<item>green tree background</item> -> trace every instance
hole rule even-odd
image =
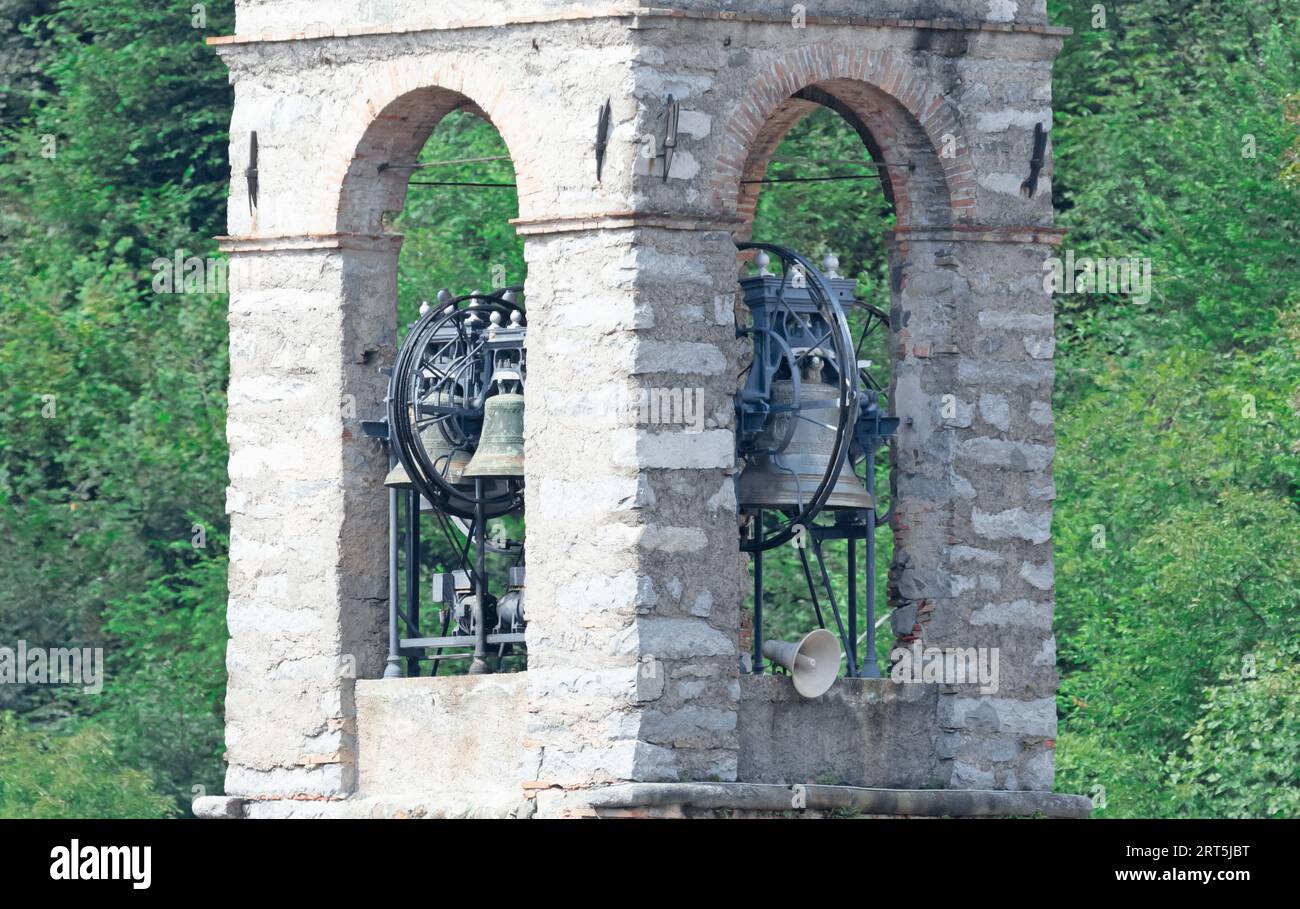
[[[1073,27],[1055,75],[1055,199],[1068,246],[1082,256],[1138,256],[1153,261],[1156,294],[1147,306],[1103,295],[1058,297],[1057,628],[1061,676],[1057,788],[1098,798],[1098,816],[1300,816],[1300,272],[1296,233],[1300,186],[1300,0],[1136,0],[1108,5],[1102,24],[1091,1],[1052,0],[1053,21]],[[229,4],[209,4],[205,23],[179,0],[0,0],[0,645],[99,646],[109,655],[103,694],[89,696],[69,687],[0,685],[0,816],[153,816],[183,814],[196,791],[220,792],[224,677],[226,300],[223,294],[155,294],[153,260],[183,254],[218,258],[212,237],[223,232],[230,91],[224,68],[202,39],[233,30]],[[414,186],[399,226],[407,235],[398,281],[402,324],[443,285],[462,292],[491,285],[495,265],[511,284],[523,278],[522,246],[510,227],[514,193]],[[819,256],[833,249],[866,298],[887,308],[882,235],[892,216],[872,181],[770,185],[761,199],[755,235]],[[855,134],[828,112],[809,118],[782,145],[772,175],[854,172],[866,154]],[[423,153],[426,161],[505,154],[489,126],[460,115],[443,123]],[[805,628],[811,614],[790,564],[777,581],[777,628]],[[510,182],[508,160],[437,169],[437,178]]]

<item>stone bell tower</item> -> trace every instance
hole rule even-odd
[[[236,35],[212,40],[235,85],[228,227],[232,271],[229,411],[231,540],[225,797],[202,800],[200,814],[236,816],[682,813],[789,809],[789,785],[809,783],[801,809],[913,814],[1081,813],[1084,801],[1052,795],[1056,689],[1051,541],[1053,316],[1041,269],[1059,235],[1051,226],[1051,68],[1065,31],[1048,25],[1044,0],[827,0],[794,6],[769,0],[467,0],[237,0]],[[996,647],[1002,655],[999,690],[845,678],[817,701],[800,701],[784,678],[741,673],[739,641],[744,580],[735,502],[736,239],[747,239],[766,162],[788,130],[819,104],[836,110],[861,134],[873,160],[908,162],[881,173],[898,218],[891,242],[893,399],[902,424],[896,443],[894,631],[937,647]],[[498,129],[514,162],[528,273],[526,428],[528,670],[519,674],[383,679],[387,614],[385,451],[358,423],[381,410],[395,347],[396,262],[402,238],[387,225],[404,204],[410,165],[441,118],[456,108],[478,112]],[[707,418],[702,432],[639,426],[623,414],[581,406],[596,392],[668,386],[700,388]],[[661,139],[670,95],[679,112],[672,155],[642,152]],[[608,102],[608,129],[598,171],[597,128]]]

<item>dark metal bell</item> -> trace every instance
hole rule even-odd
[[[452,485],[460,484],[463,471],[471,459],[468,451],[462,448],[454,448],[447,439],[439,425],[432,423],[420,431],[420,440],[425,452],[440,476]],[[458,401],[457,397],[445,392],[441,392],[432,396],[426,403],[444,406],[454,406]]]
[[[441,476],[452,486],[473,492],[473,481],[464,481],[463,474],[471,459],[470,453],[462,448],[454,448],[435,424],[421,430],[420,437],[426,453]],[[389,472],[384,481],[384,486],[399,489],[411,489],[414,485],[400,460]],[[472,501],[452,495],[450,504],[462,510],[473,510]],[[489,496],[499,496],[505,493],[504,483],[495,482],[488,484],[485,494]],[[421,497],[421,512],[429,512],[435,510],[429,500]]]
[[[405,468],[399,460],[386,476],[383,485],[387,487],[399,489],[408,489],[413,488],[413,484]]]
[[[464,469],[470,461],[470,454],[463,449],[455,449],[446,439],[437,425],[429,425],[420,432],[420,439],[426,453],[439,473],[452,485],[459,484]],[[384,486],[401,489],[413,488],[413,484],[405,468],[400,461],[390,471],[384,481]]]
[[[739,478],[737,496],[741,508],[802,508],[810,501],[825,473],[834,450],[835,424],[839,416],[838,406],[832,405],[773,414],[757,440],[758,448],[776,448],[785,437],[790,420],[798,420],[786,449],[775,456],[753,454]],[[874,500],[854,473],[847,458],[825,504],[826,509],[875,509]],[[800,384],[800,401],[837,401],[839,392],[836,387],[805,379]],[[772,382],[771,402],[775,405],[794,403],[794,383],[788,379]]]
[[[384,481],[384,486],[400,490],[414,489],[414,485],[400,460],[389,472]],[[433,510],[432,504],[425,497],[420,496],[420,512],[429,512]]]
[[[463,472],[470,462],[470,454],[465,449],[457,448],[453,449],[436,426],[430,426],[421,433],[421,440],[434,466],[445,480],[454,486],[463,485]]]
[[[467,479],[482,477],[514,478],[523,476],[524,456],[523,439],[524,395],[512,393],[501,393],[488,398],[485,404],[483,426],[477,450],[461,475]]]

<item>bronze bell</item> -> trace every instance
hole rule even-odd
[[[419,433],[426,453],[441,476],[452,486],[473,489],[472,481],[467,483],[462,479],[464,470],[471,460],[469,452],[462,448],[454,448],[446,439],[437,425],[429,425]],[[411,489],[414,485],[400,460],[389,472],[384,481],[385,486],[398,489]],[[451,500],[452,504],[465,509],[472,508],[472,503],[453,496]],[[427,512],[435,510],[429,500],[421,497],[421,511]],[[492,483],[488,491],[488,495],[502,495],[504,490],[498,488],[500,484]]]
[[[399,489],[409,489],[414,486],[406,470],[399,460],[385,477],[383,485],[387,487]]]
[[[524,453],[523,442],[524,396],[516,393],[500,393],[488,398],[485,403],[483,427],[477,449],[470,462],[462,472],[462,478],[469,479],[483,477],[514,478],[523,476]]]
[[[384,486],[400,490],[414,489],[414,485],[402,463],[398,462],[385,477]],[[420,512],[428,512],[434,510],[432,505],[425,497],[420,496]]]
[[[453,448],[447,441],[437,426],[429,426],[421,434],[421,440],[430,459],[440,475],[451,485],[458,486],[463,484],[463,472],[470,462],[471,455],[463,448]]]
[[[774,413],[757,440],[758,448],[776,448],[784,438],[791,419],[798,421],[786,449],[775,456],[756,454],[750,457],[738,483],[738,504],[743,508],[803,508],[810,501],[825,473],[834,450],[835,426],[839,416],[838,406],[830,402],[824,407]],[[825,509],[875,509],[874,500],[854,473],[847,458],[825,504]],[[839,390],[818,380],[805,378],[800,384],[800,401],[838,401]],[[777,380],[772,383],[771,401],[775,405],[794,404],[794,383],[789,380]]]
[[[432,423],[419,432],[420,440],[425,452],[440,476],[453,486],[459,484],[464,467],[468,464],[470,456],[466,450],[452,447],[438,424]],[[431,396],[425,403],[446,406],[454,405],[459,398],[447,392],[441,391]]]
[[[429,425],[420,432],[420,438],[426,454],[441,476],[453,485],[461,484],[463,471],[470,461],[470,455],[466,450],[453,447],[446,439],[437,425]],[[411,489],[413,484],[405,468],[400,461],[390,471],[384,481],[384,486],[401,489]]]

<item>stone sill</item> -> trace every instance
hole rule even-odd
[[[845,786],[809,785],[796,787],[774,784],[721,783],[627,783],[586,792],[583,799],[598,816],[686,816],[693,811],[734,812],[800,816],[803,812],[834,812],[842,816],[958,818],[1034,817],[1079,819],[1089,817],[1093,806],[1087,797],[1036,791],[859,788]],[[792,807],[798,800],[803,807]]]
[[[561,798],[563,805],[554,817],[638,818],[763,817],[798,818],[980,818],[1039,817],[1069,819],[1088,818],[1093,806],[1087,797],[1037,791],[884,789],[810,784],[799,788],[776,784],[724,783],[622,783],[595,789],[568,791]],[[258,803],[231,796],[210,796],[195,800],[194,811],[198,818],[240,818],[250,816],[323,819],[332,818],[530,818],[535,812],[529,800],[506,801],[489,799],[476,807],[466,793],[408,793],[388,796],[360,796],[333,802],[297,802],[284,799]]]

